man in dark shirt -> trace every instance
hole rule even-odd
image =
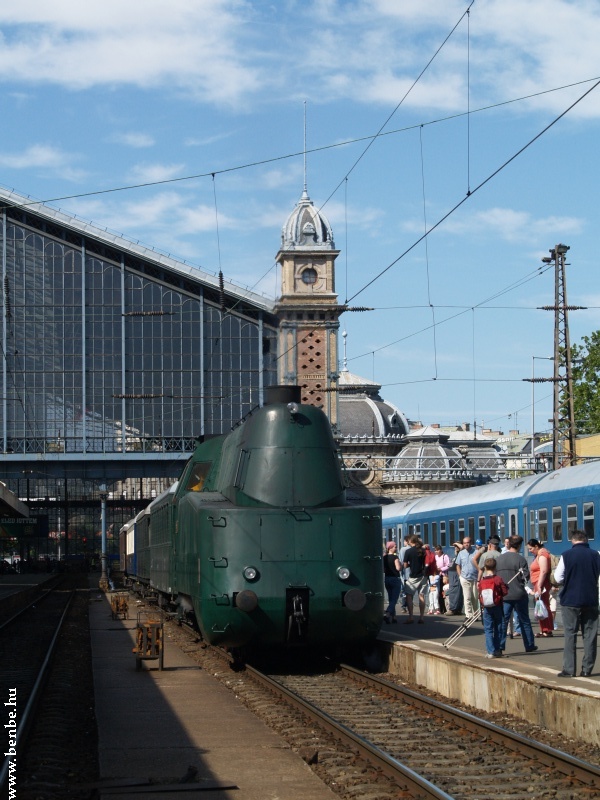
[[[523,542],[523,538],[519,536],[511,536],[509,540],[509,549],[496,558],[496,574],[508,584],[509,592],[503,599],[504,615],[504,623],[500,646],[501,651],[505,650],[507,632],[512,613],[516,611],[526,652],[533,652],[538,649],[536,645],[529,615],[529,601],[525,586],[529,576],[529,570],[527,561],[519,552]]]
[[[589,677],[594,667],[597,653],[597,649],[600,561],[600,553],[590,548],[587,535],[583,531],[577,530],[572,533],[572,548],[563,554],[554,573],[556,582],[563,585],[559,593],[564,631],[563,669],[557,676],[562,677],[574,677],[576,673],[576,648],[578,627],[581,626],[584,649],[580,676]]]

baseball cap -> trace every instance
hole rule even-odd
[[[475,543],[477,547],[478,546],[481,546],[485,543],[480,539],[477,539]]]

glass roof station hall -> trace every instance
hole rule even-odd
[[[3,284],[1,442],[0,479],[30,507],[30,517],[45,516],[40,535],[21,540],[19,557],[36,560],[43,554],[89,560],[98,551],[100,488],[108,492],[109,553],[117,554],[119,528],[180,475],[184,463],[194,449],[196,436],[224,433],[261,401],[264,387],[277,382],[277,322],[270,299],[14,193],[0,189],[0,246]],[[1,558],[17,545],[0,537]]]

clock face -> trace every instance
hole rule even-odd
[[[313,267],[308,267],[303,270],[301,274],[301,278],[304,284],[311,285],[316,283],[318,275],[317,271]]]

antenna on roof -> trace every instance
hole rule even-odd
[[[305,99],[304,104],[304,137],[303,160],[304,184],[303,190],[303,194],[307,196],[307,162],[306,158],[307,144],[307,119],[306,108],[307,104]]]

